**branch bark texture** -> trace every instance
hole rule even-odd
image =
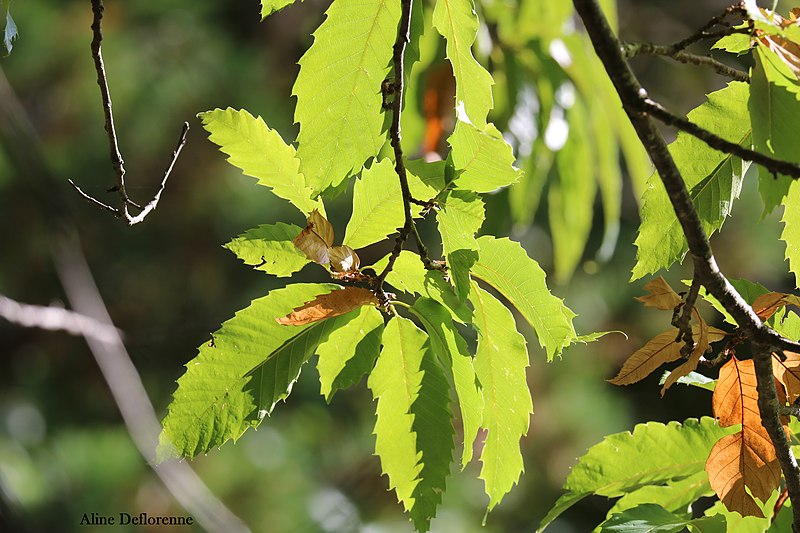
[[[647,94],[634,75],[624,57],[624,48],[611,29],[596,0],[574,0],[575,7],[582,20],[596,51],[616,89],[628,116],[659,174],[687,241],[694,265],[694,277],[724,306],[753,344],[756,373],[758,382],[759,405],[762,422],[773,441],[793,504],[794,521],[793,528],[796,533],[800,533],[800,472],[781,425],[778,412],[779,403],[771,365],[771,352],[798,344],[785,339],[764,325],[752,309],[732,286],[718,268],[710,245],[681,174],[670,154],[666,143],[651,117]]]

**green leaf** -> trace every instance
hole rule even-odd
[[[297,98],[295,120],[301,125],[298,137],[298,157],[301,162],[301,169],[310,187],[318,194],[330,186],[337,186],[350,175],[359,171],[367,159],[378,154],[384,142],[381,85],[388,73],[400,15],[400,3],[381,0],[366,0],[359,2],[334,2],[326,12],[327,18],[314,33],[314,43],[299,61],[300,69],[292,92]]]
[[[319,357],[317,367],[320,379],[321,393],[329,403],[335,391],[345,389],[355,384],[372,369],[379,353],[384,324],[382,315],[376,308],[369,306],[362,306],[350,321],[331,333],[325,341],[318,345],[316,352]]]
[[[482,225],[485,218],[484,203],[477,194],[466,191],[451,191],[443,199],[440,204],[440,209],[437,213],[436,218],[442,239],[443,254],[447,255],[457,250],[479,250],[475,235]]]
[[[3,36],[3,43],[4,55],[7,56],[11,54],[13,47],[13,43],[18,37],[18,32],[17,27],[10,13],[10,0],[0,3],[0,9],[5,3],[5,20]]]
[[[594,172],[592,144],[588,129],[588,118],[586,109],[580,100],[576,100],[568,115],[569,125],[569,136],[565,145],[556,155],[556,163],[558,170],[558,179],[551,183],[548,195],[548,212],[554,250],[555,273],[558,280],[564,282],[570,278],[581,257],[592,226],[593,208],[597,187]]]
[[[362,172],[361,177],[355,181],[352,214],[347,226],[343,244],[358,249],[383,240],[403,226],[405,219],[401,188],[391,160],[385,159]]]
[[[624,432],[606,436],[602,442],[590,448],[572,469],[564,485],[566,491],[540,525],[538,531],[542,530],[561,513],[588,495],[595,494],[612,498],[622,496],[647,485],[659,485],[691,476],[703,471],[710,451],[715,442],[737,428],[721,428],[710,416],[699,419],[687,419],[684,423],[672,422],[665,425],[657,422],[636,425],[633,432]]]
[[[720,229],[741,189],[742,178],[750,164],[735,157],[712,149],[702,141],[685,133],[679,133],[677,139],[670,146],[670,151],[686,183],[706,234],[710,235]],[[636,240],[637,252],[637,262],[632,271],[632,281],[667,267],[682,259],[688,249],[685,237],[658,174],[654,174],[649,181],[649,187],[643,197],[642,220]],[[741,82],[730,82],[727,87],[708,95],[708,101],[689,113],[688,118],[694,123],[738,144],[749,147],[751,142],[751,129],[746,107],[748,84]]]
[[[267,409],[257,401],[249,373],[273,358],[276,353],[291,354],[301,347],[314,348],[309,341],[321,338],[317,331],[327,320],[303,326],[284,326],[276,322],[276,317],[283,316],[319,295],[337,289],[335,284],[294,284],[285,288],[276,290],[256,300],[225,323],[212,337],[211,341],[200,346],[198,355],[186,365],[188,369],[178,381],[178,386],[164,421],[157,454],[160,461],[173,456],[191,458],[221,445],[229,439],[237,440],[247,428],[257,426],[260,422],[259,410]]]
[[[790,187],[788,193],[783,202],[784,208],[782,219],[784,226],[781,236],[786,245],[785,257],[789,263],[789,270],[794,274],[796,286],[800,287],[800,183],[794,181]]]
[[[795,109],[800,99],[800,84],[793,73],[776,54],[763,45],[759,45],[754,52],[755,64],[751,73],[750,96],[748,105],[753,128],[753,143],[756,150],[782,160],[800,163],[800,140],[796,134],[796,122],[793,115],[789,110]],[[759,187],[764,205],[764,215],[770,213],[782,200],[787,193],[793,178],[783,175],[775,176],[760,167],[759,178]]]
[[[423,266],[418,256],[412,252],[404,250],[399,255],[391,272],[387,275],[386,282],[397,289],[409,293],[428,297],[440,303],[450,312],[453,319],[461,323],[472,322],[472,312],[456,295],[453,290],[444,279],[442,273],[438,271],[426,270]],[[386,256],[370,267],[380,273],[388,262],[388,256]]]
[[[466,299],[470,292],[471,282],[470,271],[478,258],[478,254],[473,250],[460,249],[450,253],[447,256],[448,273],[455,290],[457,296],[462,302]]]
[[[441,370],[432,359],[427,336],[409,320],[395,316],[386,325],[383,337],[383,348],[368,381],[368,386],[378,403],[375,429],[376,441],[376,453],[380,458],[383,471],[389,478],[390,489],[394,489],[399,501],[403,503],[419,531],[427,531],[429,522],[441,500],[452,451],[453,433],[448,406],[448,387]]]
[[[710,486],[707,473],[703,470],[677,481],[670,481],[663,485],[648,485],[637,489],[622,496],[608,512],[606,516],[610,519],[612,515],[635,507],[641,504],[656,504],[671,512],[685,513],[695,501],[702,497],[712,496],[714,493]]]
[[[449,312],[444,306],[432,299],[421,297],[416,300],[411,310],[418,318],[429,335],[432,350],[443,363],[450,370],[458,399],[462,419],[463,433],[462,470],[472,460],[473,444],[482,421],[483,399],[480,383],[477,379],[472,358],[468,351],[466,342],[456,329]]]
[[[752,40],[751,36],[746,34],[737,33],[735,34],[727,35],[718,40],[712,47],[712,49],[717,49],[726,51],[737,55],[741,55],[745,54],[749,51],[752,44]]]
[[[695,519],[687,519],[676,515],[655,504],[643,504],[614,515],[600,526],[600,531],[604,533],[608,532],[619,533],[654,533],[658,532],[671,533],[685,530],[687,526],[692,527],[693,531],[707,532],[716,531],[722,532],[726,531],[726,521],[724,516],[718,515],[711,517],[702,517]]]
[[[514,167],[514,157],[511,147],[507,144],[498,130],[491,123],[480,129],[464,119],[467,117],[460,116],[453,133],[447,140],[452,150],[451,156],[455,168],[459,173],[454,182],[455,187],[482,193],[488,193],[509,185],[518,181],[522,172]]]
[[[477,240],[480,248],[478,260],[472,268],[472,275],[486,282],[497,290],[512,303],[536,332],[540,345],[546,349],[548,361],[560,353],[577,337],[571,320],[576,315],[563,304],[562,300],[552,295],[547,287],[544,272],[534,260],[530,258],[519,244],[508,239],[497,239],[491,236],[482,236]]]
[[[752,304],[759,295],[769,292],[769,290],[759,283],[754,283],[744,279],[739,280],[735,279],[728,279],[730,283],[748,304]],[[706,287],[701,287],[699,294],[704,300],[712,305],[716,310],[722,314],[726,322],[735,326],[739,326],[736,322],[730,315],[721,303],[714,297],[706,292]],[[684,281],[685,285],[690,286],[692,281]]]
[[[409,186],[412,196],[417,199],[424,201],[431,199],[438,195],[445,187],[445,161],[428,162],[422,159],[417,159],[413,160],[406,160],[405,164],[409,180]]]
[[[705,515],[711,517],[720,516],[724,516],[726,520],[727,532],[744,533],[764,533],[770,527],[771,515],[773,514],[774,504],[778,494],[777,490],[766,504],[759,503],[765,516],[764,518],[752,516],[744,517],[736,511],[728,511],[724,504],[720,501],[715,502],[710,508],[705,511]]]
[[[326,340],[330,334],[351,321],[359,311],[357,309],[345,314],[313,323],[304,331],[272,353],[267,359],[248,372],[249,381],[245,384],[245,391],[255,397],[258,410],[257,417],[259,421],[272,412],[278,401],[285,400],[291,392],[293,385],[299,377],[302,367],[314,353],[318,345]],[[282,326],[293,328],[297,326]]]
[[[483,66],[479,64],[472,54],[471,47],[476,38],[479,22],[472,0],[436,0],[432,21],[434,27],[446,40],[446,57],[450,61],[456,81],[456,107],[463,107],[471,123],[481,127],[486,124],[486,118],[493,105],[491,85],[494,83],[491,76]]]
[[[280,277],[287,277],[304,267],[309,261],[305,255],[291,242],[303,229],[291,224],[278,223],[270,225],[262,225],[247,231],[224,246],[231,251],[247,265],[254,265],[256,269]]]
[[[481,456],[482,467],[479,477],[485,481],[485,491],[490,499],[488,511],[495,507],[517,482],[524,469],[519,440],[527,433],[533,409],[531,397],[526,378],[528,359],[525,338],[517,331],[513,315],[502,303],[474,283],[470,295],[475,315],[473,324],[478,333],[478,345],[474,362],[475,373],[482,387],[484,403],[482,427],[488,430]]]
[[[275,195],[289,201],[306,215],[314,209],[319,209],[324,215],[324,208],[321,202],[311,200],[313,192],[306,184],[305,178],[298,171],[300,163],[292,146],[286,144],[275,130],[270,129],[260,117],[254,117],[246,111],[229,108],[205,112],[198,115],[202,120],[204,128],[209,132],[209,140],[218,145],[223,153],[229,156],[227,160],[234,166],[241,169],[245,175],[255,177],[260,185],[270,187]]]
[[[294,4],[298,0],[261,0],[261,19],[263,20],[270,15],[281,10],[290,5]],[[304,0],[300,0],[301,2]]]

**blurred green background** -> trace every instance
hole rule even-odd
[[[157,211],[142,224],[130,229],[77,197],[67,183],[68,177],[101,198],[113,180],[90,49],[90,3],[44,0],[10,5],[21,34],[11,55],[0,63],[41,137],[46,162],[63,183],[50,194],[71,205],[85,253],[116,325],[124,331],[127,347],[161,416],[185,364],[219,324],[254,298],[283,283],[238,263],[221,245],[250,227],[279,220],[303,225],[300,214],[230,166],[206,137],[194,114],[217,107],[244,108],[264,119],[287,139],[294,139],[292,84],[297,72],[296,62],[311,42],[310,34],[320,22],[328,2],[308,0],[260,22],[258,1],[186,0],[107,2],[104,53],[130,194],[145,202],[156,188],[184,120],[193,127]],[[633,300],[644,281],[628,285],[639,213],[629,184],[625,184],[620,239],[613,257],[603,265],[594,260],[603,233],[594,230],[580,269],[569,283],[552,288],[576,312],[579,331],[622,330],[629,336],[613,335],[591,345],[571,347],[560,361],[548,364],[535,339],[529,336],[534,415],[529,436],[522,442],[527,469],[519,485],[480,527],[486,503],[476,463],[453,475],[433,529],[437,532],[530,532],[556,499],[569,468],[578,456],[608,433],[631,429],[637,422],[678,420],[710,414],[710,395],[678,385],[660,400],[656,376],[624,389],[605,383],[625,358],[651,336],[669,327],[669,315],[644,309]],[[84,341],[64,334],[25,329],[0,322],[0,487],[29,531],[78,531],[82,513],[184,514],[146,465],[129,438],[104,381]],[[289,400],[256,431],[191,464],[214,492],[256,532],[411,532],[373,454],[373,405],[363,383],[324,404],[311,365],[307,365]],[[44,305],[64,302],[36,199],[27,193],[26,179],[0,151],[0,293],[23,302]],[[713,240],[722,270],[732,278],[746,277],[776,290],[792,290],[795,282],[786,273],[777,212],[760,223],[760,201],[751,178],[724,231]],[[670,43],[687,36],[727,5],[724,1],[662,1],[619,2],[622,38]],[[633,61],[652,97],[683,114],[726,81],[712,73],[648,57]],[[505,192],[487,197],[487,232],[520,240],[548,272],[552,267],[552,247],[543,214],[530,227],[512,223]],[[600,521],[610,505],[601,498],[587,500],[550,527],[553,532],[585,531]],[[327,211],[341,238],[350,210],[346,195],[333,202]],[[323,272],[308,267],[295,279],[323,281]],[[677,267],[667,277],[675,286],[691,272]],[[385,248],[367,252],[365,264],[385,253]],[[424,225],[428,241],[437,239],[434,227]]]

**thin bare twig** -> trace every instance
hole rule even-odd
[[[624,51],[626,58],[630,59],[642,55],[649,55],[667,57],[679,62],[686,64],[692,64],[698,66],[706,66],[711,68],[719,74],[730,78],[737,81],[749,82],[750,78],[748,74],[721,62],[712,57],[688,53],[681,50],[675,50],[672,46],[658,45],[651,43],[638,43],[623,43]]]
[[[735,33],[743,33],[743,31],[732,27],[726,20],[731,16],[738,15],[743,19],[747,19],[747,15],[746,11],[740,2],[726,7],[724,11],[718,15],[711,18],[706,24],[693,34],[671,46],[676,51],[681,51],[687,48],[693,44],[703,40],[716,39]],[[723,26],[723,30],[710,31],[716,26]]]
[[[116,176],[116,184],[108,192],[118,192],[119,198],[119,206],[115,208],[87,194],[71,180],[68,181],[82,197],[94,204],[113,213],[116,217],[122,219],[127,225],[132,226],[143,221],[147,215],[156,208],[169,177],[185,142],[189,127],[188,122],[184,122],[176,148],[173,152],[171,160],[162,178],[160,186],[150,202],[143,207],[128,197],[125,179],[126,172],[118,141],[112,109],[112,103],[102,53],[101,45],[103,37],[102,32],[102,22],[104,7],[102,0],[91,0],[93,15],[93,22],[91,26],[93,37],[91,48],[104,111],[105,127],[109,143],[110,155],[111,162]],[[129,207],[137,208],[141,211],[136,215],[130,214]]]
[[[778,413],[780,404],[778,400],[771,360],[773,351],[784,348],[788,341],[766,326],[718,269],[712,250],[682,176],[673,159],[665,142],[648,112],[647,95],[626,62],[619,40],[611,29],[596,0],[573,0],[576,9],[582,20],[597,53],[618,93],[631,123],[654,164],[686,238],[695,266],[694,276],[724,307],[751,341],[756,373],[761,420],[775,448],[793,506],[793,530],[800,533],[800,470],[785,435]]]

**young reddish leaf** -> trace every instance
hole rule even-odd
[[[675,341],[678,334],[677,328],[672,328],[661,333],[649,341],[626,360],[618,375],[608,381],[616,385],[628,385],[642,380],[663,364],[674,361],[680,358],[680,350],[683,345],[682,341]],[[709,343],[721,340],[726,335],[724,331],[708,326],[703,322],[705,329],[705,335],[701,330],[702,328],[698,325],[693,326],[693,334],[698,340],[695,351],[705,345],[700,354],[704,353]]]
[[[706,466],[711,487],[730,511],[735,511],[744,516],[764,516],[753,496],[763,501],[767,500],[780,483],[781,472],[772,443],[760,419],[754,364],[752,360],[740,361],[734,356],[721,368],[718,382],[713,395],[713,411],[720,425],[726,427],[741,423],[742,431],[719,439],[711,450]]]
[[[318,296],[313,300],[296,309],[284,317],[276,318],[277,323],[287,325],[302,325],[341,315],[365,305],[378,305],[378,301],[373,293],[367,289],[349,286],[348,287]]]
[[[800,395],[800,354],[785,351],[786,360],[782,361],[775,353],[772,359],[773,372],[777,380],[784,386],[788,403],[793,403]]]
[[[687,360],[672,371],[666,380],[661,390],[661,396],[663,397],[666,391],[679,379],[687,375],[696,369],[701,357],[705,354],[711,343],[720,340],[726,336],[726,332],[710,326],[694,311],[699,323],[693,327],[693,338],[696,342],[692,352]],[[678,344],[682,347],[685,342],[681,341]]]
[[[794,295],[776,292],[770,292],[759,296],[753,301],[752,308],[762,321],[770,318],[778,309],[787,305],[794,305],[800,307],[800,297]]]
[[[326,265],[330,262],[329,249],[332,245],[334,240],[334,234],[333,227],[323,215],[315,208],[307,218],[307,225],[296,238],[292,241],[296,247],[303,251],[310,260],[320,264]]]
[[[344,245],[342,246],[331,247],[328,251],[331,268],[336,272],[349,272],[358,271],[360,264],[360,259],[354,250],[348,246]]]
[[[647,307],[652,307],[663,310],[672,310],[678,305],[682,303],[682,299],[660,275],[659,277],[650,281],[643,288],[651,293],[648,295],[637,297],[636,300],[640,301]]]

